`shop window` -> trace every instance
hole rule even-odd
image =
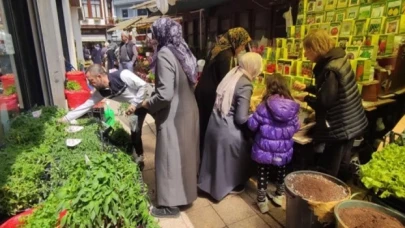
[[[254,30],[253,39],[256,40],[260,40],[264,35],[266,38],[268,25],[269,20],[269,16],[267,12],[256,12],[255,15],[254,26]]]
[[[91,0],[91,4],[92,16],[94,18],[99,18],[103,17],[101,15],[101,7],[100,0]]]
[[[225,19],[221,19],[220,26],[220,30],[221,34],[223,34],[227,32],[230,28],[230,19],[228,18],[223,18]]]
[[[245,13],[240,13],[239,16],[239,26],[244,28],[248,31],[250,30],[250,26],[249,13],[247,12],[243,12]]]
[[[122,9],[122,17],[124,18],[128,18],[128,9]]]
[[[264,12],[259,12],[261,13],[256,13],[255,20],[255,27],[265,27],[267,23],[266,22],[268,21],[266,15],[266,13]]]
[[[214,19],[211,19],[209,24],[210,26],[209,25],[210,32],[216,32],[217,30],[218,24],[218,20],[216,18],[212,18]]]
[[[255,40],[259,40],[260,39],[264,36],[266,37],[266,30],[262,30],[258,29],[254,31],[254,36]]]
[[[191,21],[187,23],[187,35],[188,39],[187,41],[189,45],[189,46],[193,46],[194,44],[194,38],[193,34],[194,36],[193,27],[193,21]]]
[[[138,9],[137,12],[138,17],[139,16],[148,15],[148,10],[144,9]]]
[[[82,0],[82,4],[83,14],[85,18],[89,18],[90,17],[89,14],[89,10],[87,6],[88,6],[88,4],[87,0]]]
[[[21,101],[20,92],[20,88],[18,82],[16,67],[14,57],[15,52],[13,42],[13,38],[10,33],[8,29],[4,12],[4,8],[1,0],[0,2],[0,145],[4,143],[4,134],[8,131],[9,127],[10,119],[17,115],[19,112],[19,98]]]
[[[215,42],[218,34],[218,19],[216,18],[212,18],[209,20],[208,35],[208,42]]]

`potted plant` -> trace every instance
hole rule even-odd
[[[4,91],[2,95],[0,95],[0,109],[9,111],[18,112],[18,98],[16,93],[16,89],[15,85],[10,85],[12,86],[8,86]]]
[[[334,209],[334,213],[336,220],[337,228],[364,227],[374,228],[375,227],[384,227],[401,228],[405,226],[405,216],[395,211],[379,205],[369,202],[358,200],[349,200],[339,203]]]
[[[323,225],[333,223],[334,219],[333,208],[339,203],[350,198],[351,194],[350,188],[343,182],[329,175],[312,171],[298,171],[288,174],[285,179],[286,193],[286,214],[288,218],[300,218],[298,219],[288,219],[286,227],[314,228],[325,226]]]
[[[365,187],[371,190],[375,195],[374,199],[377,201],[382,201],[398,210],[404,211],[405,199],[405,170],[403,166],[405,163],[405,158],[404,153],[405,147],[395,144],[390,144],[381,151],[374,153],[371,160],[367,164],[360,166],[360,178]]]
[[[82,89],[81,85],[78,82],[74,81],[68,81],[66,85],[65,94],[68,103],[68,107],[71,109],[73,109],[84,103],[90,96],[90,91]]]

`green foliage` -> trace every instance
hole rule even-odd
[[[11,123],[11,128],[6,138],[7,146],[0,151],[0,213],[12,215],[37,203],[43,199],[43,193],[45,189],[45,185],[41,184],[41,176],[46,166],[52,159],[52,149],[51,145],[58,141],[58,138],[63,137],[64,132],[63,127],[56,124],[56,120],[65,113],[54,107],[43,107],[41,118],[34,118],[30,113],[18,115]]]
[[[7,96],[8,96],[12,95],[16,93],[16,88],[15,86],[11,86],[9,87],[4,91],[4,95]]]
[[[366,187],[373,190],[377,195],[378,193],[381,198],[385,198],[391,196],[396,196],[394,197],[405,199],[405,147],[394,144],[392,144],[383,149],[382,151],[376,152],[372,155],[372,160],[368,163],[362,166],[360,170],[361,180]]]
[[[142,224],[148,227],[155,227],[155,222],[148,212],[146,191],[145,186],[139,180],[140,172],[129,156],[121,152],[125,147],[125,141],[123,140],[117,154],[109,154],[103,151],[100,141],[96,133],[98,129],[98,123],[93,119],[79,120],[80,124],[85,127],[82,131],[75,133],[65,133],[65,125],[60,124],[55,121],[66,113],[54,107],[42,107],[42,114],[39,119],[32,117],[31,113],[21,115],[12,121],[10,133],[7,137],[7,146],[0,151],[0,213],[13,215],[27,208],[36,207],[35,213],[27,221],[27,227],[55,227],[58,221],[58,213],[66,209],[68,213],[64,221],[64,227],[136,227],[136,224]],[[74,148],[67,148],[64,141],[68,138],[79,138],[83,141]],[[117,138],[125,136],[120,125],[115,125]],[[85,155],[92,162],[86,166]],[[112,197],[109,203],[105,206],[108,196]],[[78,202],[72,205],[67,202]]]
[[[56,219],[49,221],[45,218],[57,218],[60,211],[67,210],[66,216],[61,220],[61,227],[107,227],[112,225],[114,227],[135,227],[140,224],[150,227],[157,227],[155,222],[148,212],[147,191],[144,185],[138,181],[141,174],[129,157],[123,154],[110,154],[104,153],[99,156],[91,157],[88,165],[84,160],[77,162],[74,166],[74,170],[69,177],[65,185],[49,198],[27,221],[26,228],[35,227],[55,227],[57,224]],[[42,223],[44,217],[48,223]]]
[[[68,81],[66,85],[66,89],[72,91],[79,91],[81,90],[81,86],[78,82],[74,81]]]
[[[131,146],[130,140],[130,136],[126,130],[118,123],[116,123],[113,127],[114,131],[111,133],[110,138],[114,143],[114,145],[118,146],[124,149],[129,148],[127,147]]]

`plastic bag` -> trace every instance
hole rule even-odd
[[[104,108],[104,120],[105,124],[109,126],[109,127],[113,127],[113,126],[115,123],[115,114],[113,110],[109,105],[107,101],[106,104]]]

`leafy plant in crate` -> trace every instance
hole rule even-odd
[[[18,115],[19,109],[18,102],[18,98],[16,93],[16,89],[15,85],[11,85],[11,86],[6,87],[3,93],[4,94],[0,94],[0,99],[1,109],[6,109],[9,113],[11,117],[14,117]]]
[[[360,172],[361,180],[365,186],[369,189],[371,189],[382,198],[386,198],[392,196],[396,197],[400,199],[405,199],[405,171],[404,167],[405,161],[405,147],[394,144],[390,144],[381,151],[374,153],[370,162],[360,167]]]
[[[75,108],[82,104],[90,97],[90,93],[89,91],[82,88],[78,82],[74,81],[68,81],[66,84],[65,95],[68,102],[69,109],[70,108]]]
[[[72,91],[80,91],[82,89],[79,83],[75,81],[68,81],[66,84],[66,89]]]
[[[138,180],[140,172],[131,160],[129,156],[122,154],[109,154],[105,153],[99,156],[90,157],[90,161],[87,165],[83,160],[74,164],[74,170],[69,177],[65,185],[52,195],[38,209],[33,215],[28,218],[26,227],[55,227],[57,224],[57,216],[62,210],[67,210],[67,214],[63,218],[60,225],[63,227],[136,227],[140,225],[150,228],[158,227],[153,217],[149,216],[148,207],[147,191],[144,186]],[[52,222],[48,218],[53,218]]]

